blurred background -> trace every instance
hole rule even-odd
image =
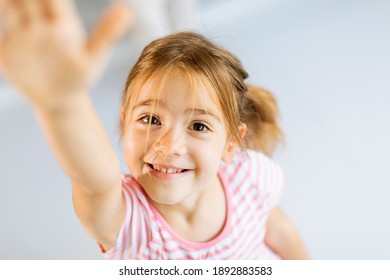
[[[390,202],[390,52],[390,0],[223,0],[173,1],[170,12],[155,0],[130,0],[138,12],[138,21],[134,30],[120,42],[102,79],[92,92],[94,103],[116,150],[121,153],[118,135],[119,104],[126,76],[147,41],[170,32],[182,29],[198,31],[235,53],[242,61],[250,75],[249,82],[269,89],[274,93],[279,103],[286,144],[279,149],[273,158],[283,166],[286,176],[285,192],[281,205],[297,226],[313,259],[390,259]],[[86,235],[72,208],[70,181],[62,171],[51,153],[34,117],[32,109],[14,88],[8,86],[0,78],[0,259],[103,259],[95,242]],[[79,0],[77,3],[86,26],[90,28],[111,1]]]

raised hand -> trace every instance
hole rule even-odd
[[[23,92],[36,106],[55,106],[81,92],[86,92],[96,81],[103,67],[104,62],[114,42],[126,32],[133,22],[133,12],[128,6],[117,5],[110,8],[98,23],[91,34],[86,35],[76,10],[74,2],[70,0],[0,0],[0,73]]]

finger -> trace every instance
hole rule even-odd
[[[24,16],[27,21],[30,22],[36,21],[37,19],[41,18],[42,14],[42,5],[41,1],[35,0],[19,0],[21,9],[23,9]]]
[[[4,24],[3,14],[5,14],[4,7],[4,0],[0,0],[0,73],[1,75],[2,61],[3,47],[4,33],[5,29]]]
[[[69,12],[73,12],[77,9],[76,8],[74,1],[68,0],[40,0],[41,4],[42,3],[45,14],[51,19],[61,18],[64,14],[68,14]]]
[[[113,44],[119,39],[127,32],[134,22],[134,15],[133,11],[129,6],[117,4],[109,9],[95,27],[90,36],[87,43],[87,48],[91,55],[96,58],[103,55],[110,50]]]
[[[4,36],[3,31],[1,27],[1,24],[0,27],[0,75],[2,71],[2,63],[3,65],[2,60],[3,50],[3,46],[4,42],[3,44]]]
[[[14,30],[18,27],[19,27],[22,17],[23,18],[20,7],[18,7],[18,1],[2,0],[0,0],[0,17],[3,30],[7,32]]]

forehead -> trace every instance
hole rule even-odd
[[[194,108],[211,109],[216,113],[221,112],[220,107],[215,90],[210,84],[206,78],[200,74],[187,71],[179,68],[168,71],[160,71],[147,80],[139,89],[139,93],[134,103],[133,109],[148,100],[147,104],[152,102],[149,101],[164,101],[162,103],[168,103],[174,106],[191,106]],[[155,102],[156,106],[160,102]]]

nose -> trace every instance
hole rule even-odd
[[[186,147],[184,131],[176,131],[173,129],[171,129],[167,131],[155,142],[154,142],[152,146],[154,151],[157,152],[161,153],[165,155],[179,155],[177,156],[185,155],[187,152],[187,147]]]

